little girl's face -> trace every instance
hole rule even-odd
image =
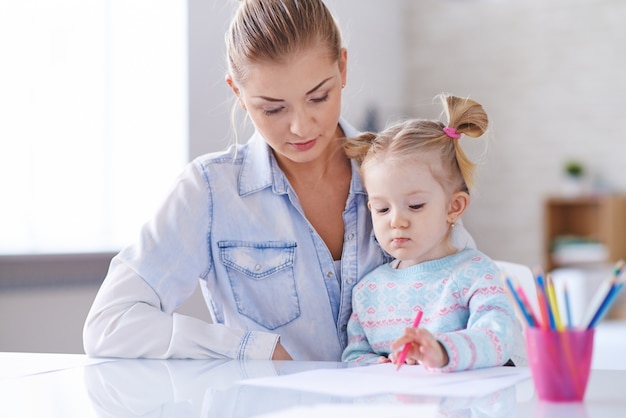
[[[450,222],[449,216],[451,196],[433,176],[430,167],[423,161],[413,159],[409,161],[396,162],[372,161],[364,169],[363,177],[369,197],[369,202],[375,235],[382,248],[392,256],[402,261],[398,267],[403,268],[419,263],[440,258],[456,252],[449,241]]]

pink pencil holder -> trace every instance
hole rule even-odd
[[[579,402],[583,400],[587,385],[590,372],[593,348],[594,334],[594,329],[586,330],[546,330],[528,327],[525,332],[528,360],[539,400],[554,402]]]

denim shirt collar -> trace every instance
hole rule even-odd
[[[273,187],[273,191],[278,194],[283,194],[288,192],[289,184],[283,172],[279,167],[270,147],[258,131],[255,131],[248,143],[248,149],[243,158],[239,181],[239,194],[243,196],[269,187]],[[350,194],[365,194],[365,190],[362,183],[357,162],[352,159],[352,177],[350,189]],[[355,128],[342,118],[340,118],[339,124],[347,137],[359,135],[359,132]]]

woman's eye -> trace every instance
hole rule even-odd
[[[417,205],[409,205],[410,209],[414,210],[418,210],[424,207],[424,204],[419,204]]]
[[[311,99],[313,102],[317,103],[321,103],[327,101],[329,97],[327,93],[325,96],[319,98],[315,98]]]
[[[275,115],[283,110],[283,107],[277,107],[279,108],[267,109],[263,109],[263,114],[267,116]]]

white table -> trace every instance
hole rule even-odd
[[[538,401],[530,379],[478,399],[455,396],[453,392],[444,397],[392,394],[352,398],[237,384],[242,379],[286,374],[321,368],[345,368],[346,364],[330,362],[292,362],[213,360],[117,360],[98,362],[81,355],[67,355],[0,353],[0,417],[128,417],[132,416],[246,418],[296,407],[311,407],[319,404],[392,406],[403,404],[419,409],[429,405],[438,410],[439,416],[558,417],[626,417],[626,370],[593,370],[584,403],[552,404]]]
[[[600,322],[596,328],[594,339],[594,347],[592,363],[592,368],[601,369],[615,369],[626,370],[626,320],[605,320]]]

